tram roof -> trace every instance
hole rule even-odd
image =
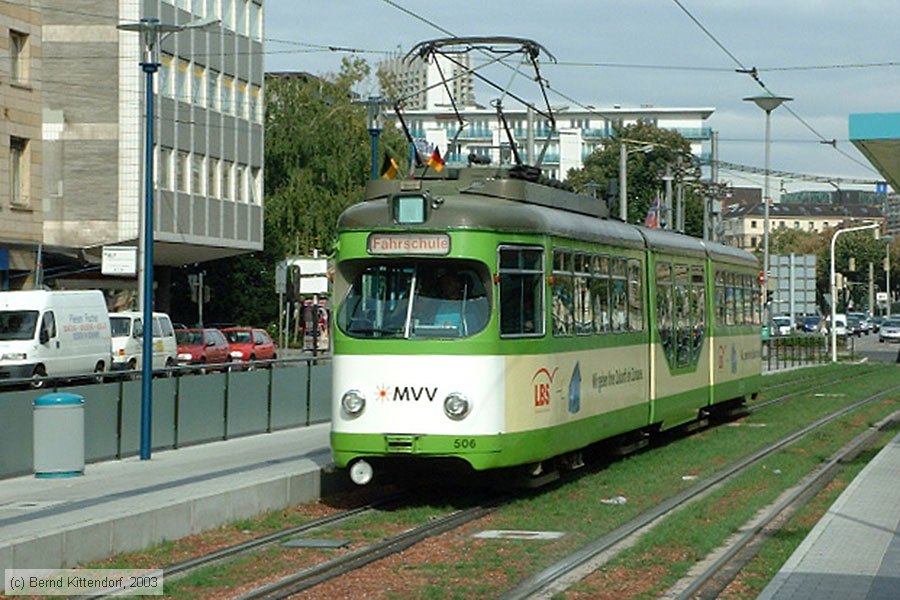
[[[617,220],[606,218],[606,207],[601,201],[557,187],[510,176],[505,170],[493,168],[445,169],[443,174],[434,173],[430,177],[406,180],[373,180],[367,186],[365,202],[350,207],[340,216],[338,229],[398,229],[391,212],[390,199],[397,195],[427,194],[433,200],[425,223],[401,226],[405,230],[477,229],[532,234],[545,234],[589,242],[610,244],[635,249],[651,248],[655,250],[702,258],[708,256],[714,260],[749,266],[758,265],[753,255],[742,250],[668,231],[625,224]]]

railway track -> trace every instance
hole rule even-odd
[[[718,597],[756,554],[762,544],[787,521],[802,508],[840,472],[842,465],[851,460],[867,449],[879,434],[898,422],[900,415],[898,411],[874,425],[840,449],[825,463],[796,486],[787,492],[759,518],[755,519],[744,528],[744,532],[734,538],[724,547],[719,549],[715,558],[698,574],[676,585],[664,598],[711,600]]]
[[[283,598],[336,578],[373,562],[402,551],[428,538],[453,530],[502,507],[502,503],[495,502],[457,511],[429,521],[404,532],[313,566],[308,566],[292,574],[247,592],[239,598]],[[775,451],[793,442],[809,432],[830,422],[888,392],[883,392],[847,407],[763,449],[650,510],[639,517],[585,547],[569,559],[547,569],[533,578],[540,586],[533,591],[528,580],[509,593],[508,598],[530,597],[559,579],[564,580],[581,565],[585,564],[649,525]],[[176,581],[202,569],[234,560],[276,545],[296,536],[327,527],[345,523],[394,504],[401,506],[404,502],[395,495],[374,501],[364,506],[345,511],[218,550],[205,555],[167,566],[162,570],[167,582]],[[750,410],[757,411],[772,404],[785,401],[798,395],[848,379],[832,371],[820,377],[804,378],[804,390],[789,393],[753,406]],[[867,370],[856,377],[861,377],[871,372]],[[808,382],[823,380],[810,386]],[[592,468],[582,472],[592,472],[598,469]],[[107,596],[88,596],[94,599]]]
[[[790,434],[719,471],[678,494],[668,499],[609,533],[596,539],[524,581],[502,596],[501,600],[517,600],[529,598],[548,598],[566,588],[600,566],[610,558],[610,554],[627,545],[666,516],[678,510],[690,502],[700,498],[728,480],[734,477],[760,461],[803,437],[872,402],[900,390],[899,385],[869,396],[830,414],[801,429]]]

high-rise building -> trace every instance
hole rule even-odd
[[[462,54],[455,57],[455,62],[443,56],[437,55],[432,61],[424,61],[417,58],[408,60],[401,54],[380,62],[377,67],[380,75],[390,89],[382,90],[394,100],[398,100],[406,110],[434,110],[439,109],[450,110],[455,102],[458,108],[471,108],[475,106],[475,97],[472,73],[468,71],[470,62],[468,54]]]
[[[43,21],[43,237],[46,244],[67,248],[95,259],[104,245],[137,245],[142,218],[145,114],[142,34],[116,29],[119,24],[157,17],[164,24],[185,25],[200,19],[220,19],[218,26],[167,33],[158,47],[159,70],[155,77],[154,255],[158,281],[156,305],[166,305],[168,267],[180,266],[261,249],[263,244],[263,0],[98,0],[65,3],[44,0],[41,8]],[[84,285],[109,287],[122,284],[97,278]]]
[[[42,163],[41,140],[42,57],[41,14],[28,0],[11,0],[0,3],[0,289],[30,288],[34,283],[36,259],[42,239]]]

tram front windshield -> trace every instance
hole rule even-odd
[[[366,265],[355,277],[338,314],[338,325],[343,332],[354,338],[457,338],[470,336],[484,329],[489,319],[490,305],[486,284],[488,276],[486,268],[478,263],[460,261],[436,265],[423,262],[393,262]]]

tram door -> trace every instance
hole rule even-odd
[[[702,263],[692,264],[685,258],[662,259],[656,262],[656,325],[660,344],[654,348],[656,389],[652,419],[667,428],[697,418],[698,410],[708,404],[710,346],[708,336],[705,271]]]

